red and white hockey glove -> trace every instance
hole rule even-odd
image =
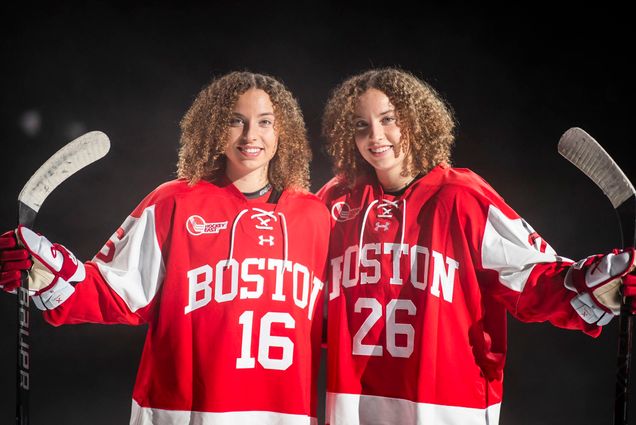
[[[25,272],[29,270],[33,263],[27,250],[18,245],[14,229],[0,235],[0,289],[8,292],[15,293],[20,284],[21,278],[21,272]]]
[[[75,290],[72,284],[84,280],[85,276],[85,269],[83,264],[77,260],[73,254],[60,244],[53,244],[44,237],[23,226],[19,226],[16,233],[19,244],[23,246],[30,256],[33,263],[28,275],[29,285],[29,291],[36,306],[42,310],[54,309],[68,299]]]
[[[565,278],[565,287],[579,294],[571,300],[571,305],[587,323],[594,323],[600,326],[607,324],[613,317],[620,314],[623,295],[636,294],[636,278],[632,273],[635,268],[635,252],[633,247],[623,250],[615,250],[611,253],[591,256],[572,265]],[[633,314],[636,310],[636,302],[629,306]]]

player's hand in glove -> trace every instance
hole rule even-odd
[[[600,326],[607,324],[614,316],[620,314],[623,295],[636,294],[636,278],[633,274],[635,267],[635,252],[633,247],[623,250],[616,250],[608,254],[590,256],[572,265],[565,278],[565,287],[579,294],[570,301],[572,305],[586,322],[596,324]],[[630,308],[632,312],[636,312],[636,302]]]
[[[624,296],[629,297],[630,305],[630,311],[632,315],[636,315],[636,274],[634,270],[622,278],[623,280],[622,292]]]
[[[9,292],[15,292],[16,288],[20,286],[21,274],[22,271],[28,271],[31,267],[33,263],[27,250],[18,245],[14,229],[0,235],[0,289]]]
[[[81,282],[85,277],[85,269],[83,264],[77,260],[73,254],[60,244],[52,243],[42,236],[23,226],[19,226],[15,233],[17,240],[17,246],[8,240],[4,245],[16,247],[12,256],[23,259],[14,262],[13,269],[7,269],[11,273],[15,270],[26,270],[31,262],[28,276],[29,284],[29,292],[34,302],[39,309],[44,310],[53,309],[65,301],[74,291],[74,287],[71,283]],[[19,278],[14,274],[9,274],[6,279],[13,290],[19,286]],[[11,236],[5,233],[6,239],[11,239]],[[26,250],[27,258],[23,258]],[[6,262],[2,261],[3,269]]]

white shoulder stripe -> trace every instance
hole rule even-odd
[[[114,244],[114,256],[107,264],[97,257],[93,258],[102,275],[111,288],[121,297],[133,313],[139,309],[147,306],[157,293],[165,275],[165,269],[156,233],[154,205],[146,208],[138,218],[129,216],[121,226],[124,231],[124,236],[120,240],[115,234],[111,240]]]
[[[539,249],[528,240],[534,233],[534,229],[521,218],[511,220],[492,204],[489,209],[481,247],[482,266],[486,269],[494,270],[498,273],[500,282],[507,287],[518,292],[522,291],[531,272],[536,264],[552,262],[562,260],[549,245],[545,244]]]

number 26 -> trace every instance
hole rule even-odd
[[[396,312],[400,310],[404,310],[411,316],[416,315],[416,307],[411,300],[397,299],[393,299],[386,304],[386,350],[394,357],[409,358],[414,349],[414,337],[415,331],[412,325],[403,323],[396,323]],[[353,354],[368,356],[383,356],[383,349],[382,345],[362,344],[363,340],[372,328],[383,316],[383,308],[380,302],[373,298],[360,298],[355,302],[354,311],[361,314],[363,310],[371,310],[358,331],[353,338]],[[406,335],[406,346],[398,346],[396,342],[397,335]]]

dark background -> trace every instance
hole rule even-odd
[[[321,151],[320,116],[330,89],[348,76],[371,67],[399,66],[430,82],[452,104],[459,122],[454,165],[470,168],[482,175],[560,254],[576,259],[620,245],[618,226],[612,207],[598,188],[555,152],[559,136],[571,126],[581,126],[601,142],[630,178],[636,179],[630,128],[634,116],[627,90],[633,92],[633,21],[626,11],[590,9],[557,17],[550,8],[520,3],[515,10],[459,9],[450,13],[425,7],[418,13],[407,3],[361,4],[297,3],[292,7],[271,3],[208,3],[204,6],[137,4],[120,6],[105,3],[3,6],[1,34],[0,102],[1,178],[0,229],[15,226],[17,194],[28,178],[57,149],[84,131],[99,129],[111,136],[112,148],[109,156],[72,177],[48,198],[38,217],[37,228],[50,239],[67,245],[81,259],[90,259],[140,200],[159,183],[174,177],[178,138],[178,122],[198,92],[211,78],[236,69],[267,73],[280,77],[298,98],[304,112],[315,157],[312,166],[313,189],[319,188],[330,176],[329,166]],[[509,350],[501,424],[610,424],[612,418],[617,322],[610,323],[598,339],[543,324],[525,324],[509,320]],[[43,323],[38,313],[34,313],[32,363],[32,424],[128,424],[132,389],[145,331],[143,327],[85,325],[54,328]],[[15,358],[15,298],[0,293],[0,424],[11,424],[14,416]]]

